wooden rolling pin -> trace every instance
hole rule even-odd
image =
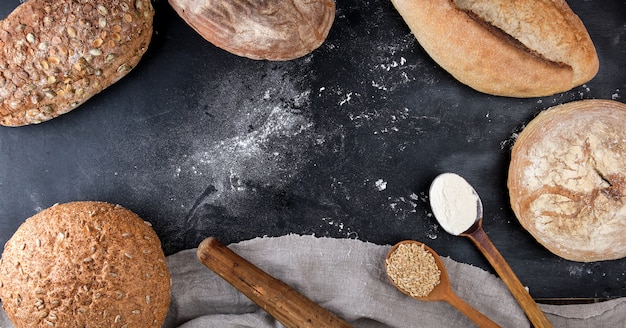
[[[201,242],[197,250],[197,257],[203,264],[228,282],[259,306],[288,328],[305,327],[318,328],[322,327],[337,328],[346,328],[351,326],[340,318],[307,298],[288,285],[266,273],[222,244],[215,237],[209,237]]]

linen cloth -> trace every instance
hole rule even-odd
[[[473,323],[453,307],[444,302],[427,302],[415,300],[399,292],[387,278],[384,268],[384,258],[391,246],[346,239],[319,238],[312,236],[289,235],[275,238],[258,238],[229,245],[233,251],[273,276],[288,284],[309,298],[347,321],[355,327],[375,328],[432,327],[473,327]],[[278,328],[283,326],[229,284],[198,261],[196,255],[196,249],[190,249],[168,256],[167,261],[172,277],[172,298],[168,315],[163,328],[196,328],[213,327],[236,328]],[[511,294],[499,278],[479,268],[449,259],[443,258],[454,291],[468,303],[503,327],[527,327],[531,326]],[[539,305],[555,327],[609,327],[626,328],[626,297],[599,303],[580,305]],[[4,312],[0,312],[0,328],[13,328]]]

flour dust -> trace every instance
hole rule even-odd
[[[207,205],[219,207],[228,216],[236,216],[248,212],[250,199],[255,197],[261,188],[280,189],[289,184],[298,173],[307,159],[306,151],[311,144],[313,123],[307,115],[310,105],[310,90],[294,79],[285,67],[267,63],[262,65],[263,69],[252,73],[248,70],[241,72],[235,71],[207,87],[207,96],[201,100],[199,106],[205,106],[211,122],[205,135],[196,135],[189,153],[174,169],[173,174],[195,180],[193,186],[203,186],[204,192],[200,189],[195,189],[195,204],[187,204],[189,218],[193,217],[195,209],[200,206]]]

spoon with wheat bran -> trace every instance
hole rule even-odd
[[[452,305],[474,322],[478,327],[499,327],[497,324],[465,302],[452,291],[446,269],[441,259],[434,250],[420,242],[408,240],[397,243],[391,248],[386,257],[385,266],[387,274],[393,284],[403,293],[419,300],[426,301],[445,301]]]

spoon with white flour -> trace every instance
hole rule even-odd
[[[465,179],[454,173],[444,173],[435,178],[431,185],[429,192],[430,204],[436,219],[444,230],[453,235],[468,237],[484,255],[506,285],[519,304],[534,327],[553,327],[553,326],[524,287],[510,267],[488,237],[482,228],[483,209],[481,200],[475,190]]]

